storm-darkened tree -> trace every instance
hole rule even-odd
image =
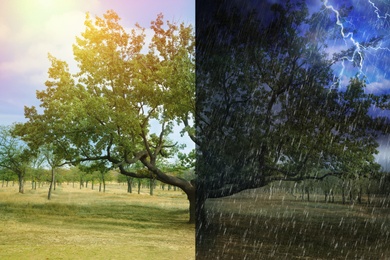
[[[8,170],[17,175],[18,179],[19,187],[19,193],[24,193],[24,179],[26,175],[28,169],[30,168],[32,159],[34,156],[30,150],[27,146],[20,138],[14,137],[12,133],[14,127],[6,126],[0,126],[0,168]]]
[[[38,112],[35,107],[26,107],[25,115],[29,122],[18,125],[18,133],[33,149],[45,144],[53,144],[56,153],[69,162],[94,161],[105,161],[118,168],[122,174],[137,178],[151,178],[140,172],[127,171],[127,166],[139,161],[159,181],[180,187],[188,196],[190,203],[190,222],[194,221],[195,188],[189,181],[164,173],[156,164],[159,157],[170,157],[175,149],[175,144],[168,139],[176,122],[183,122],[185,126],[184,132],[188,132],[192,137],[193,133],[190,124],[193,116],[195,95],[194,60],[194,37],[191,26],[169,22],[165,22],[162,15],[158,15],[157,19],[150,24],[153,37],[146,54],[140,53],[144,47],[145,30],[138,25],[128,33],[119,23],[120,17],[113,11],[108,11],[103,18],[92,19],[88,14],[85,22],[86,28],[73,46],[74,57],[79,69],[75,75],[70,73],[67,63],[50,55],[49,79],[46,83],[47,88],[37,93],[43,113]],[[151,122],[157,123],[158,127],[151,129]]]
[[[225,3],[217,6],[218,12],[212,13],[206,18],[198,17],[197,30],[197,110],[196,118],[198,143],[197,171],[199,186],[199,211],[205,198],[226,196],[248,188],[260,187],[276,180],[289,180],[320,179],[330,175],[342,176],[374,173],[380,168],[373,158],[377,147],[376,137],[380,128],[376,123],[380,121],[369,116],[368,110],[379,99],[364,93],[365,84],[364,79],[357,77],[352,78],[346,90],[341,92],[337,87],[331,66],[340,59],[337,55],[333,60],[326,53],[326,38],[317,33],[318,26],[313,21],[319,16],[309,16],[305,1],[287,2],[284,6],[277,4],[262,7],[271,10],[272,15],[260,16],[253,10],[228,5],[229,1],[221,1]],[[376,44],[374,38],[371,44]]]

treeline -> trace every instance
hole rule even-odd
[[[79,169],[79,167],[62,167],[55,169],[56,180],[53,184],[53,188],[55,191],[57,185],[67,184],[73,186],[73,188],[89,188],[93,190],[97,189],[100,192],[105,192],[107,183],[117,183],[122,184],[125,186],[128,193],[137,192],[139,195],[141,188],[148,188],[151,196],[155,188],[159,188],[163,190],[173,190],[175,191],[180,188],[163,183],[153,178],[145,179],[134,178],[120,174],[117,170],[111,170],[107,172],[101,172],[97,171],[91,172],[85,172]],[[45,187],[51,183],[51,170],[42,168],[38,169],[31,168],[28,169],[24,178],[24,182],[31,184],[30,188],[34,190]],[[14,186],[18,181],[18,176],[13,172],[3,168],[0,172],[0,177],[1,187]],[[193,170],[187,170],[177,174],[187,179],[194,175]]]
[[[360,204],[362,203],[371,204],[375,202],[377,198],[381,198],[381,206],[389,206],[390,198],[390,174],[387,172],[381,172],[374,178],[362,177],[345,179],[334,176],[329,176],[321,180],[313,180],[307,179],[299,182],[291,181],[286,181],[274,182],[268,185],[264,191],[269,192],[270,197],[271,196],[277,193],[287,193],[300,200],[315,201],[322,201],[332,203],[352,204],[356,203]]]

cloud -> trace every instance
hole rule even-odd
[[[389,93],[390,91],[390,80],[386,79],[382,79],[379,81],[368,83],[365,90],[366,93],[371,94],[380,94]]]

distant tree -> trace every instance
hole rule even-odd
[[[32,161],[31,166],[30,173],[31,171],[31,177],[32,189],[36,190],[37,184],[38,181],[38,185],[41,185],[42,180],[43,176],[42,177],[43,171],[43,164],[45,160],[45,158],[42,153],[37,153],[35,157],[34,157]]]
[[[124,176],[126,175],[119,174],[117,177],[118,184],[119,183],[124,183],[124,181],[127,185],[127,191],[128,193],[132,193],[133,178],[129,176]]]
[[[110,167],[106,165],[107,164],[103,161],[95,161],[91,162],[87,162],[78,166],[80,170],[86,173],[88,177],[85,179],[87,179],[93,182],[95,178],[99,181],[99,191],[100,193],[103,189],[103,192],[105,192],[106,186],[106,182],[109,178],[109,175]]]
[[[15,179],[16,181],[17,177],[13,172],[6,168],[0,168],[0,177],[2,181],[2,187],[6,186],[7,187],[8,187],[9,181],[14,181]],[[16,179],[15,178],[16,176]]]
[[[12,135],[13,127],[9,126],[0,126],[0,168],[7,169],[17,175],[18,179],[19,187],[19,193],[24,193],[24,179],[26,175],[28,169],[30,168],[32,159],[34,155],[25,143],[19,138]]]
[[[50,167],[51,175],[50,183],[47,197],[49,201],[51,198],[51,194],[53,189],[55,190],[56,183],[55,174],[55,169],[63,165],[63,159],[57,154],[55,154],[52,144],[45,144],[47,145],[40,147],[40,151],[43,155],[44,156],[47,163]]]

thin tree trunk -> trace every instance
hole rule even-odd
[[[138,180],[138,194],[140,194],[141,185],[141,181],[139,178]]]
[[[150,195],[153,196],[154,186],[154,179],[151,178],[149,183],[150,191]]]
[[[127,176],[126,178],[127,180],[127,191],[128,193],[132,193],[132,178]]]
[[[54,168],[52,168],[51,171],[51,180],[48,193],[48,200],[52,199],[51,198],[51,194],[53,185],[55,185],[54,182],[55,184],[55,179]]]
[[[330,190],[331,202],[334,203],[334,193],[333,189]]]
[[[24,191],[24,185],[23,174],[19,173],[21,174],[18,174],[19,189],[19,193],[22,193],[23,195]]]
[[[310,192],[309,188],[306,188],[307,197],[307,201],[310,201]]]

